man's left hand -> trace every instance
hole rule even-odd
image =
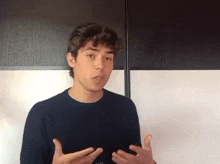
[[[144,144],[144,149],[134,145],[130,145],[130,147],[129,148],[137,153],[137,155],[133,155],[129,153],[127,153],[121,150],[117,150],[119,151],[113,153],[112,155],[112,159],[115,163],[120,164],[153,164],[155,163],[152,156],[152,151],[150,143],[150,141],[152,137],[153,136],[149,134],[145,137]]]

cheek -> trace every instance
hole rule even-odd
[[[113,67],[108,67],[110,68],[106,69],[106,75],[107,73],[110,77],[110,75],[113,69]]]
[[[83,62],[79,65],[79,69],[78,69],[80,74],[85,74],[83,75],[89,74],[89,73],[92,69],[93,67],[91,63],[87,62]]]
[[[88,78],[90,75],[91,69],[88,67],[82,67],[82,68],[79,72],[80,76],[86,78]]]
[[[78,66],[74,68],[74,74],[75,78],[76,76],[81,79],[85,78],[87,75],[86,70],[87,69],[80,65],[76,65]]]
[[[110,72],[113,70],[114,66],[113,62],[112,64],[108,65],[110,66],[108,67]]]

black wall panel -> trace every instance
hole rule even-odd
[[[220,1],[214,0],[127,0],[127,11],[129,15],[128,22],[128,47],[131,65],[131,69],[137,69],[146,70],[151,69],[156,70],[165,69],[220,69]],[[0,69],[68,69],[66,58],[67,41],[72,30],[78,25],[83,23],[92,22],[104,24],[113,28],[119,33],[121,37],[125,40],[125,21],[125,0],[79,0],[0,0]],[[118,55],[115,64],[115,69],[124,69],[125,54],[125,50]]]
[[[66,58],[67,43],[72,30],[77,26],[84,23],[92,22],[107,25],[114,29],[125,41],[125,30],[124,26],[125,20],[125,4],[124,0],[115,0],[111,1],[105,0],[61,0],[1,0],[0,5],[1,9],[0,16],[0,69],[68,69]],[[117,69],[123,69],[124,65],[124,58],[125,52],[121,52],[116,60],[115,67]]]
[[[154,69],[152,70],[168,69],[220,69],[220,1],[214,0],[146,0],[128,0],[128,8],[130,17],[129,36],[129,52],[131,56],[131,69]]]

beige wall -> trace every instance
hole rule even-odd
[[[140,120],[141,127],[142,139],[149,132],[153,135],[152,144],[154,156],[158,164],[196,164],[219,163],[220,159],[219,155],[220,139],[220,71],[131,71],[131,97],[136,104]],[[36,102],[50,97],[64,90],[72,85],[72,79],[68,76],[68,71],[48,71],[0,71],[0,160],[0,164],[19,164],[19,157],[24,125],[26,117],[30,109]],[[105,88],[120,94],[124,94],[124,72],[115,70]]]

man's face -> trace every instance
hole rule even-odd
[[[114,55],[112,49],[104,45],[99,44],[97,47],[94,47],[92,43],[94,42],[90,41],[83,47],[82,47],[78,50],[78,54],[76,59],[73,61],[75,62],[73,67],[74,75],[74,86],[76,83],[77,87],[80,87],[88,91],[97,92],[101,91],[107,82],[113,69],[114,59]]]

